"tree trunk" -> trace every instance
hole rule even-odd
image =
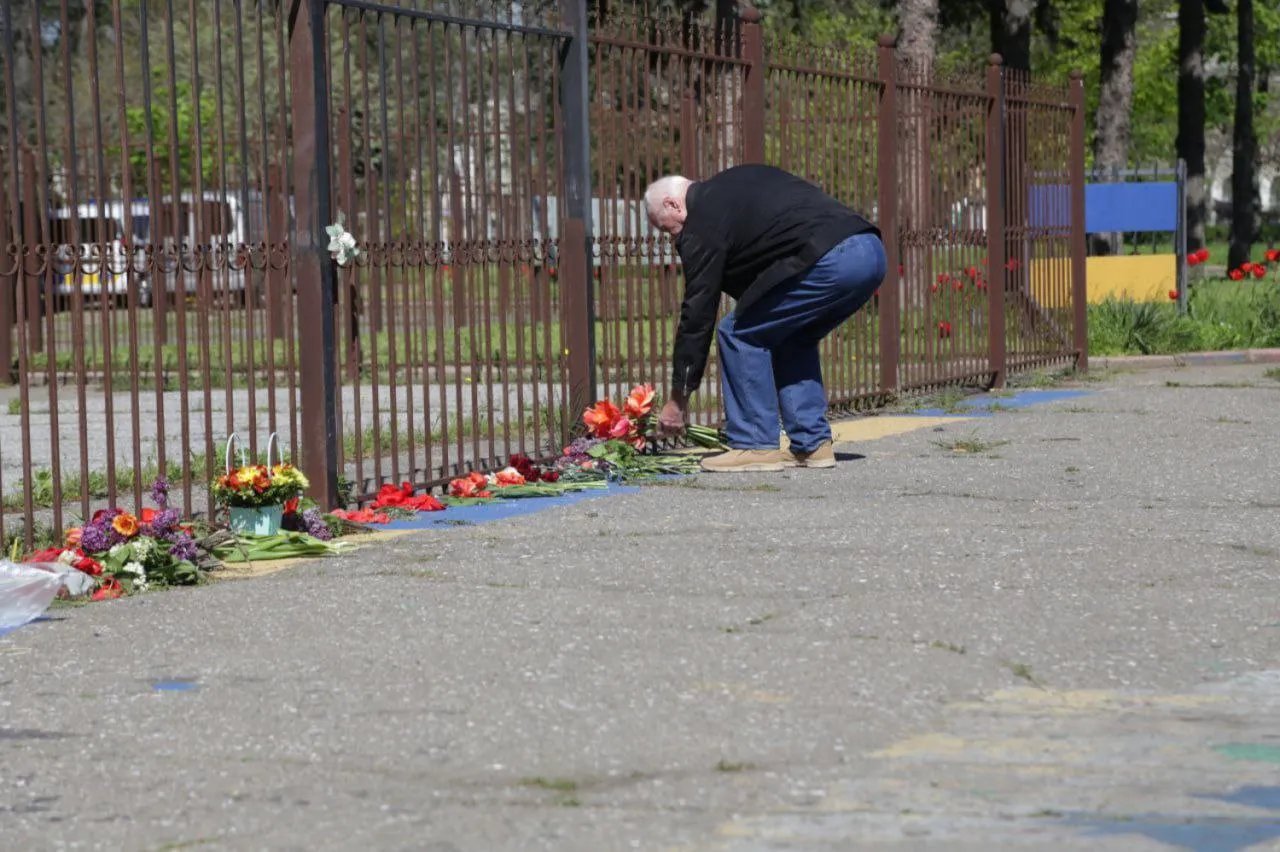
[[[936,43],[939,13],[938,0],[900,0],[900,25],[901,35],[897,44],[900,54],[910,60],[916,67],[925,68],[931,67],[936,53]]]
[[[1255,180],[1257,141],[1254,130],[1253,105],[1255,65],[1253,0],[1237,0],[1238,14],[1237,38],[1238,44],[1237,86],[1233,135],[1232,212],[1230,245],[1228,259],[1229,268],[1234,268],[1248,260],[1255,235]]]
[[[1207,205],[1205,182],[1205,79],[1204,68],[1205,14],[1203,0],[1179,0],[1178,18],[1179,28],[1178,59],[1178,130],[1176,144],[1177,156],[1186,162],[1187,250],[1192,251],[1204,246]]]
[[[988,0],[991,29],[992,51],[1001,54],[1005,68],[1029,71],[1033,5],[1032,0]]]
[[[902,115],[901,137],[902,145],[899,166],[900,183],[899,220],[906,228],[919,232],[926,232],[931,225],[934,182],[930,173],[930,148],[933,101],[927,90],[916,89],[900,94]],[[900,7],[898,54],[909,62],[908,78],[920,81],[931,80],[935,61],[939,11],[938,0],[901,0]],[[932,280],[934,273],[932,252],[917,246],[903,245],[900,260],[910,280]],[[906,294],[922,295],[925,289],[907,287]]]
[[[1101,46],[1101,81],[1096,121],[1094,156],[1095,169],[1104,172],[1126,168],[1130,141],[1133,92],[1133,68],[1137,50],[1135,33],[1139,0],[1105,0],[1103,15],[1103,36]],[[1093,253],[1113,254],[1119,250],[1120,234],[1095,235]]]

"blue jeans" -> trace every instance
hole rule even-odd
[[[860,234],[844,239],[802,275],[780,284],[738,317],[731,313],[720,322],[717,333],[721,377],[727,422],[726,431],[729,445],[736,449],[776,449],[780,442],[780,421],[795,452],[811,452],[832,436],[826,416],[827,401],[822,379],[818,343],[870,299],[886,275],[886,258],[881,240],[874,234]]]

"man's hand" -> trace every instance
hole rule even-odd
[[[660,435],[669,437],[681,434],[685,429],[687,417],[687,399],[678,395],[673,394],[672,398],[665,403],[659,415],[658,422],[658,430]]]

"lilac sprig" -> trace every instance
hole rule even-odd
[[[314,538],[323,541],[328,541],[332,539],[332,532],[318,509],[308,509],[302,513],[302,518],[304,522],[307,533]]]
[[[158,509],[168,509],[168,500],[169,484],[164,476],[158,476],[151,486],[150,495],[151,499]]]

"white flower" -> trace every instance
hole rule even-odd
[[[359,255],[356,238],[346,230],[343,224],[340,222],[327,226],[325,230],[330,239],[327,250],[332,254],[339,265],[346,265]]]
[[[150,587],[144,577],[140,579],[136,579],[133,584],[133,592],[139,592],[145,591]]]
[[[140,562],[132,561],[125,564],[121,570],[126,573],[132,574],[145,582],[146,573],[144,567]]]
[[[126,545],[123,543],[118,543],[110,548],[108,552],[110,556],[115,556],[119,554],[123,549]]]
[[[133,541],[133,552],[135,559],[139,562],[144,562],[150,555],[154,548],[154,541],[147,537],[141,536]]]
[[[57,562],[63,564],[70,566],[74,566],[75,563],[79,558],[72,550],[68,549],[62,551],[57,558]]]

